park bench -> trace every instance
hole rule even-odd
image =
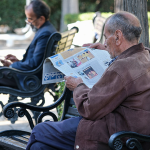
[[[104,43],[104,38],[103,34],[104,30],[104,26],[106,19],[107,18],[102,17],[100,12],[98,12],[100,11],[96,12],[94,18],[93,17],[93,22],[95,34],[96,34],[94,39],[94,43],[97,42]]]
[[[37,121],[38,123],[42,122],[43,118],[44,117],[48,115],[48,116],[52,117],[54,121],[58,121],[58,119],[56,115],[51,111],[54,107],[55,108],[63,102],[64,102],[64,107],[61,119],[59,120],[63,120],[72,117],[76,116],[80,116],[75,106],[72,93],[69,89],[65,88],[62,95],[58,99],[57,101],[50,105],[45,107],[33,106],[19,102],[13,102],[6,105],[5,106],[3,110],[5,117],[10,118],[14,115],[14,107],[19,107],[18,114],[19,117],[23,117],[25,115],[27,118],[29,122],[31,129],[33,129],[34,125],[33,121],[28,111],[29,110],[37,111],[41,113]],[[122,131],[116,133],[112,135],[111,136],[108,142],[108,145],[104,144],[101,144],[100,150],[145,150],[141,145],[139,141],[143,141],[150,142],[150,136],[141,135],[137,133],[128,131]],[[24,150],[30,136],[30,132],[23,131],[17,130],[10,130],[6,131],[0,132],[0,150],[4,150],[5,147],[8,150]],[[130,138],[126,141],[126,148],[121,139],[125,137],[126,137]]]
[[[11,95],[9,97],[8,103],[10,102],[23,100],[25,98],[30,98],[31,101],[30,104],[35,106],[36,105],[43,106],[45,102],[44,94],[47,90],[48,92],[50,87],[52,89],[54,90],[53,84],[46,84],[42,85],[42,79],[40,79],[35,75],[42,72],[43,67],[43,63],[46,58],[51,56],[55,54],[66,50],[70,48],[72,44],[73,39],[75,35],[78,31],[78,29],[79,28],[75,27],[68,31],[66,31],[64,32],[60,34],[61,33],[56,32],[51,35],[48,40],[45,52],[43,59],[38,67],[30,71],[23,71],[8,67],[4,67],[0,68],[0,78],[2,77],[4,72],[7,71],[9,72],[6,77],[11,78],[9,79],[14,78],[17,84],[18,88],[13,88],[5,86],[0,86],[0,93],[7,94]],[[18,80],[17,75],[17,74],[24,75],[26,76],[24,80],[24,85],[25,89],[23,89]],[[17,119],[16,113],[11,120],[12,123],[14,123]],[[35,112],[33,112],[34,114],[34,118],[35,118],[39,115]],[[4,105],[2,101],[0,101],[0,105],[1,105],[3,109]],[[0,115],[2,115],[2,111],[1,113]],[[53,92],[49,93],[52,94],[52,93]],[[20,99],[18,98],[19,96],[20,98]]]

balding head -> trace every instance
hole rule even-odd
[[[42,0],[32,0],[29,5],[25,7],[25,10],[29,10],[33,9],[33,11],[38,19],[39,18],[42,16],[46,17],[45,18],[45,20],[49,20],[50,14],[50,7]]]
[[[121,33],[122,31],[124,37],[127,41],[131,42],[137,40],[135,41],[139,41],[142,30],[140,22],[138,18],[134,15],[128,12],[122,11],[123,12],[119,12],[109,17],[106,21],[107,28],[109,33],[112,34],[114,34],[116,30],[121,30]]]

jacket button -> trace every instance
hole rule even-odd
[[[79,149],[79,145],[76,145],[76,149]]]

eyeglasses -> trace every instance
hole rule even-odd
[[[26,17],[25,22],[30,25],[38,19],[40,18],[38,18],[36,19],[31,22],[28,21],[28,17],[27,19]]]

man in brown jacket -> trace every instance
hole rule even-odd
[[[72,119],[72,118],[59,123],[48,122],[39,124],[34,128],[28,145],[33,149],[37,147],[40,149],[37,143],[45,148],[43,144],[53,147],[53,149],[69,150],[73,149],[80,150],[103,150],[101,143],[107,144],[110,136],[114,133],[120,131],[132,131],[144,134],[150,134],[149,126],[150,122],[150,59],[149,52],[144,47],[142,43],[138,44],[142,29],[139,20],[133,14],[126,12],[120,12],[113,15],[106,20],[104,32],[105,40],[104,46],[98,43],[96,43],[90,46],[91,47],[108,50],[112,58],[110,65],[104,73],[100,80],[90,89],[84,84],[81,78],[65,77],[67,87],[73,91],[73,97],[78,111],[83,118],[80,117]],[[42,136],[43,140],[39,140],[38,136]],[[73,122],[72,120],[76,121],[77,123]]]

